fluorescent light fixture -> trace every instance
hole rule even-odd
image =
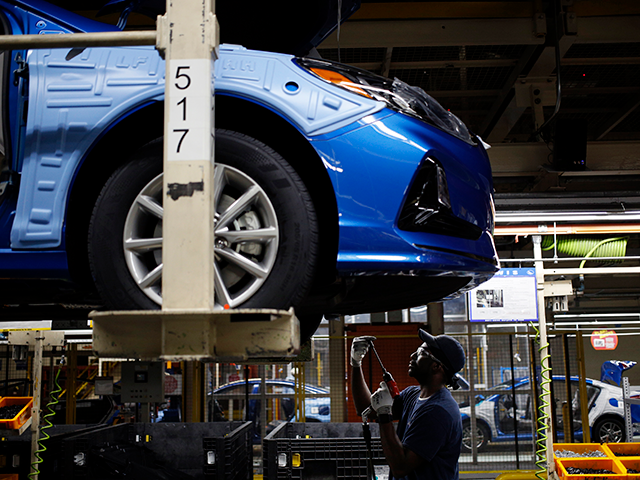
[[[593,318],[626,317],[635,317],[640,318],[640,313],[592,313],[588,314],[585,313],[581,314],[562,314],[554,315],[554,319],[582,318]]]
[[[516,223],[575,222],[615,222],[636,221],[640,220],[640,211],[615,212],[615,213],[603,211],[574,211],[572,212],[497,212],[495,219],[496,223]]]

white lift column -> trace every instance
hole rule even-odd
[[[162,274],[163,310],[212,311],[214,306],[214,253],[213,156],[213,62],[217,56],[218,36],[217,20],[213,12],[212,0],[182,0],[178,2],[167,1],[167,14],[159,18],[158,25],[157,46],[166,56],[165,119],[164,140],[163,261]]]
[[[163,311],[113,312],[93,312],[94,326],[94,352],[99,356],[148,360],[199,360],[240,361],[252,358],[293,356],[299,352],[299,324],[292,311],[262,310],[214,310],[215,271],[214,264],[214,186],[213,73],[218,44],[218,29],[213,0],[167,0],[167,11],[157,22],[157,48],[166,55],[163,207],[163,264],[152,275],[162,276]]]

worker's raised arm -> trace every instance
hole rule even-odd
[[[354,403],[358,416],[370,405],[371,392],[366,383],[362,371],[361,366],[362,360],[366,354],[372,341],[376,339],[374,336],[361,336],[354,338],[351,347],[351,353],[350,362],[352,367],[351,378],[351,390]]]

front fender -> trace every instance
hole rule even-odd
[[[54,248],[60,246],[66,205],[72,181],[77,170],[99,138],[129,112],[148,101],[164,99],[165,63],[154,48],[148,47],[86,48],[78,56],[67,58],[70,49],[34,50],[29,53],[29,105],[20,191],[11,236],[11,247],[18,249]],[[345,127],[383,108],[381,103],[326,83],[295,65],[292,56],[247,50],[242,47],[222,45],[215,69],[215,90],[251,100],[280,114],[308,137],[326,134]]]

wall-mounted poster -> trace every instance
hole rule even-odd
[[[479,322],[525,322],[538,320],[535,269],[531,268],[503,268],[491,279],[475,289],[468,293],[470,321]]]

